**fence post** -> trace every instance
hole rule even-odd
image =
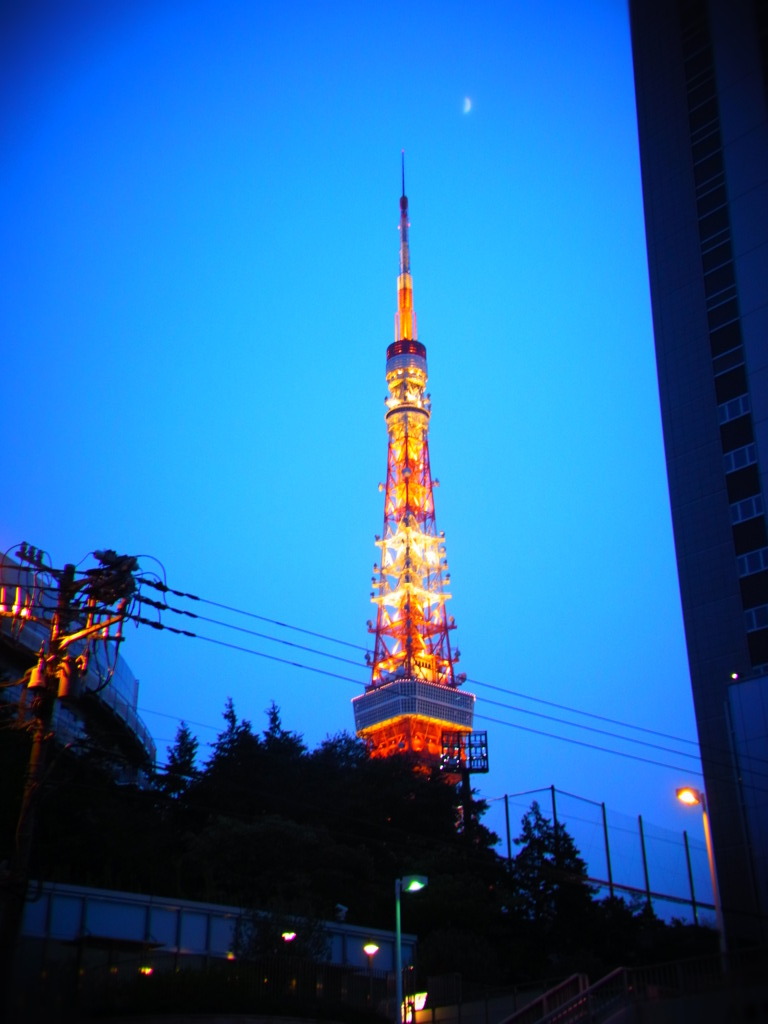
[[[507,867],[508,871],[511,871],[512,862],[511,845],[510,820],[509,815],[509,799],[508,794],[504,795],[505,816],[507,847]]]
[[[612,900],[614,896],[614,890],[610,849],[606,807],[604,801],[601,804],[606,857],[609,888],[609,893]]]
[[[556,834],[558,821],[557,817],[556,798],[556,788],[553,784],[550,786],[552,806],[553,822]]]
[[[646,849],[643,825],[642,815],[638,815],[639,830],[641,846],[646,894],[646,905],[648,909],[652,910],[650,887]]]
[[[690,853],[688,835],[686,830],[683,830],[684,845],[689,883],[691,895],[691,902],[694,921],[695,925],[699,926],[699,920],[698,909],[696,901]]]
[[[554,785],[550,785],[551,793],[553,820],[554,848],[555,865],[558,869],[561,863],[560,852],[560,846],[557,814],[556,801],[556,789]]]

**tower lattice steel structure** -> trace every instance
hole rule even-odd
[[[375,623],[369,620],[369,631],[374,635],[371,680],[365,692],[352,700],[357,734],[366,740],[373,756],[385,756],[400,752],[416,753],[427,763],[440,759],[443,735],[471,733],[475,695],[459,689],[466,677],[454,671],[459,651],[452,648],[450,636],[456,624],[446,611],[448,572],[443,533],[436,530],[428,434],[431,407],[427,387],[426,348],[418,339],[410,269],[408,203],[404,186],[400,200],[400,268],[394,342],[388,346],[386,363],[388,447],[383,536],[375,538],[380,551],[380,563],[374,564],[372,600],[377,609]]]

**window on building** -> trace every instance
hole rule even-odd
[[[718,411],[719,423],[722,425],[732,420],[737,419],[750,412],[750,405],[749,394],[745,393],[724,403],[718,407]]]
[[[757,461],[756,444],[752,443],[736,449],[725,454],[723,458],[724,464],[724,473],[730,473],[753,464]]]
[[[744,577],[768,569],[768,547],[761,548],[737,557],[737,564],[739,576]]]
[[[760,515],[764,512],[762,494],[755,494],[731,505],[731,520],[733,525],[755,517]]]
[[[746,628],[748,632],[760,629],[768,629],[768,604],[748,609],[744,614],[745,616]]]

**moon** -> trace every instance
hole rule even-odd
[[[472,102],[470,97],[465,97],[463,103],[463,113],[468,114],[472,109]]]

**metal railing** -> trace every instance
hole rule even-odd
[[[768,984],[768,949],[751,949],[724,956],[720,954],[710,956],[636,968],[619,967],[595,983],[574,993],[575,976],[543,995],[520,1011],[507,1018],[501,1024],[575,1024],[586,1020],[593,1024],[608,1020],[621,1009],[636,1003],[685,998],[730,989],[743,990],[750,986]]]
[[[546,992],[506,1019],[500,1024],[537,1024],[557,1013],[561,1008],[569,1006],[585,992],[589,985],[587,976],[583,974],[574,974],[550,990]]]

